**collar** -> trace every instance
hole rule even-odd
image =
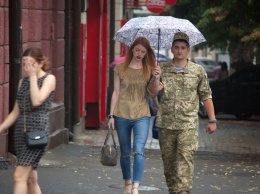
[[[174,70],[172,71],[176,73],[179,72],[183,72],[184,74],[188,74],[189,72],[190,62],[187,58],[187,62],[186,65],[185,65],[183,70],[179,71],[176,70],[176,65],[173,63],[174,59],[171,61],[172,69]]]

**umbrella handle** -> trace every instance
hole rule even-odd
[[[157,61],[156,65],[158,66],[159,50],[160,46],[159,47],[160,39],[160,35],[161,31],[159,27],[158,32],[158,48],[157,57]]]

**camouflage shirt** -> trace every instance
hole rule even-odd
[[[164,86],[160,100],[160,104],[158,109],[156,126],[160,128],[165,128],[169,129],[176,130],[188,129],[193,128],[193,129],[198,128],[198,117],[199,99],[204,100],[212,98],[211,94],[211,90],[207,79],[207,75],[203,67],[199,65],[189,61],[183,70],[177,71],[175,66],[171,62],[161,63],[161,80]]]

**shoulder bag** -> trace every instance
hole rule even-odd
[[[46,129],[41,130],[29,131],[26,130],[26,119],[25,102],[24,104],[24,128],[25,140],[27,147],[32,148],[42,149],[46,146],[48,145],[48,138],[46,133]]]

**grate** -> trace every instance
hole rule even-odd
[[[1,157],[0,158],[0,170],[4,170],[8,169],[8,159]]]

